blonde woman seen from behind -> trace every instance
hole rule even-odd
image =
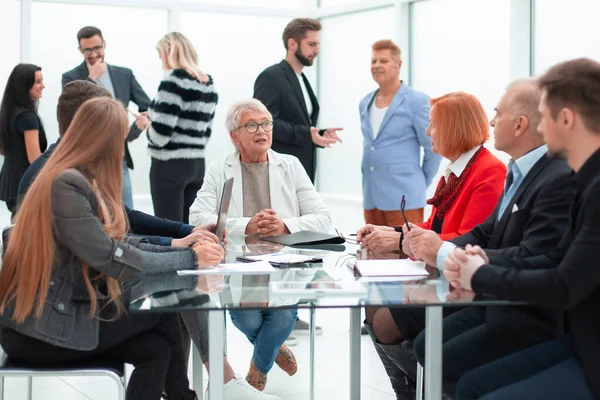
[[[205,171],[205,147],[211,134],[211,128],[218,99],[211,76],[201,72],[198,66],[198,56],[191,42],[183,35],[175,31],[164,36],[157,44],[157,48],[165,74],[149,110],[149,120],[142,115],[136,122],[141,129],[147,129],[148,152],[151,157],[150,183],[155,216],[188,223],[189,209],[202,185]]]

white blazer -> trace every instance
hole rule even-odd
[[[300,162],[296,157],[278,153],[270,149],[268,153],[269,167],[269,184],[271,207],[283,221],[291,233],[307,230],[325,233],[329,232],[331,228],[331,218],[329,213]],[[215,161],[211,163],[205,176],[203,185],[190,209],[189,218],[190,224],[197,226],[209,223],[216,223],[218,210],[225,181],[232,177],[234,178],[233,193],[228,215],[227,227],[229,235],[244,235],[246,227],[251,218],[243,217],[243,203],[242,176],[240,154],[236,152],[226,157]]]

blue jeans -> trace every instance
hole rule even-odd
[[[568,337],[531,347],[480,367],[469,372],[460,379],[457,389],[456,400],[478,399],[493,400],[516,399],[543,400],[560,400],[565,399],[594,400],[591,390],[586,380],[585,372],[570,339]]]
[[[295,326],[297,314],[297,308],[291,309],[246,310],[230,311],[230,315],[233,323],[248,339],[254,346],[253,360],[254,364],[259,371],[266,374],[270,371],[277,356],[280,347],[289,336]]]
[[[131,209],[133,209],[133,200],[132,185],[130,177],[129,169],[126,163],[127,162],[123,162],[122,179],[122,199],[124,204]]]

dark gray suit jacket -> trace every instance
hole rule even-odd
[[[147,111],[151,102],[147,95],[141,87],[130,69],[118,66],[108,65],[108,70],[114,89],[116,99],[122,103],[126,108],[132,100],[137,105],[140,112]],[[86,80],[97,83],[88,78],[89,72],[86,63],[83,63],[62,75],[62,85],[63,87],[68,83],[74,80]],[[141,132],[134,123],[130,129],[127,139],[128,143],[140,137]],[[129,168],[133,170],[134,164],[126,143],[125,150],[125,159]]]
[[[450,241],[461,247],[467,244],[478,245],[484,248],[492,264],[497,260],[508,258],[522,258],[550,253],[556,249],[569,224],[569,211],[573,203],[575,189],[572,184],[572,171],[564,160],[552,159],[546,154],[533,167],[527,174],[499,220],[498,213],[500,203],[486,221],[474,228],[468,233]],[[487,332],[497,345],[513,351],[552,339],[562,332],[562,319],[560,313],[534,306],[513,307],[487,307],[486,316]]]
[[[302,78],[307,89],[313,107],[312,114],[308,114],[306,104],[297,75],[285,59],[279,63],[269,67],[262,72],[255,81],[253,97],[261,101],[267,108],[272,115],[274,122],[272,149],[277,152],[296,156],[304,167],[312,182],[314,182],[316,170],[316,146],[313,142],[310,132],[310,127],[316,127],[320,109],[318,101],[307,78],[302,73]]]

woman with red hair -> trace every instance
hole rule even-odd
[[[358,240],[367,248],[376,252],[403,249],[407,255],[415,258],[412,247],[416,246],[416,233],[436,236],[441,241],[449,240],[465,233],[484,221],[493,211],[502,193],[506,176],[506,166],[482,146],[489,137],[488,120],[482,105],[474,96],[463,92],[454,92],[431,100],[430,125],[427,132],[432,144],[432,151],[450,160],[432,198],[426,202],[434,207],[428,221],[411,226],[410,234],[406,226],[393,228],[367,225],[358,231]],[[366,325],[391,379],[398,398],[404,398],[399,394],[401,383],[405,383],[407,396],[411,396],[411,389],[406,378],[398,377],[400,368],[410,376],[417,367],[411,350],[397,345],[407,339],[414,339],[425,327],[425,309],[397,309],[380,308],[367,310]],[[391,362],[399,368],[389,368]]]

